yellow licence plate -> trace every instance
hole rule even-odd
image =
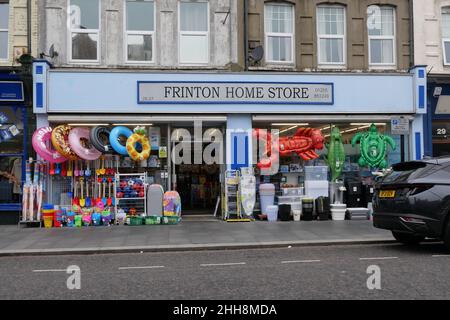
[[[396,191],[394,190],[383,190],[381,191],[380,192],[380,198],[394,198],[395,196]]]

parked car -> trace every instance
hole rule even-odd
[[[395,239],[402,243],[409,244],[418,244],[426,238],[439,239],[443,240],[448,250],[450,250],[450,156],[439,158],[430,158],[419,161],[405,162],[394,165],[392,171],[378,181],[376,188],[373,202],[374,208],[373,222],[375,227],[383,229],[391,230]]]

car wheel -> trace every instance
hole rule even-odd
[[[424,236],[416,235],[405,233],[397,232],[393,231],[392,233],[394,237],[398,242],[408,245],[416,245],[423,241],[425,238]]]
[[[447,223],[445,230],[444,237],[444,243],[448,251],[450,251],[450,219]]]

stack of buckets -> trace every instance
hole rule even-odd
[[[44,223],[44,227],[47,228],[52,228],[55,217],[55,210],[53,205],[47,204],[43,206],[42,211],[42,215]]]

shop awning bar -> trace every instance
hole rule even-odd
[[[203,121],[204,122],[226,122],[227,118],[226,116],[177,116],[173,115],[167,116],[156,116],[134,115],[130,115],[126,116],[122,115],[78,115],[59,114],[55,115],[48,115],[48,122],[65,123],[84,123],[88,124],[93,123],[112,123],[116,124],[137,123],[163,123]]]

